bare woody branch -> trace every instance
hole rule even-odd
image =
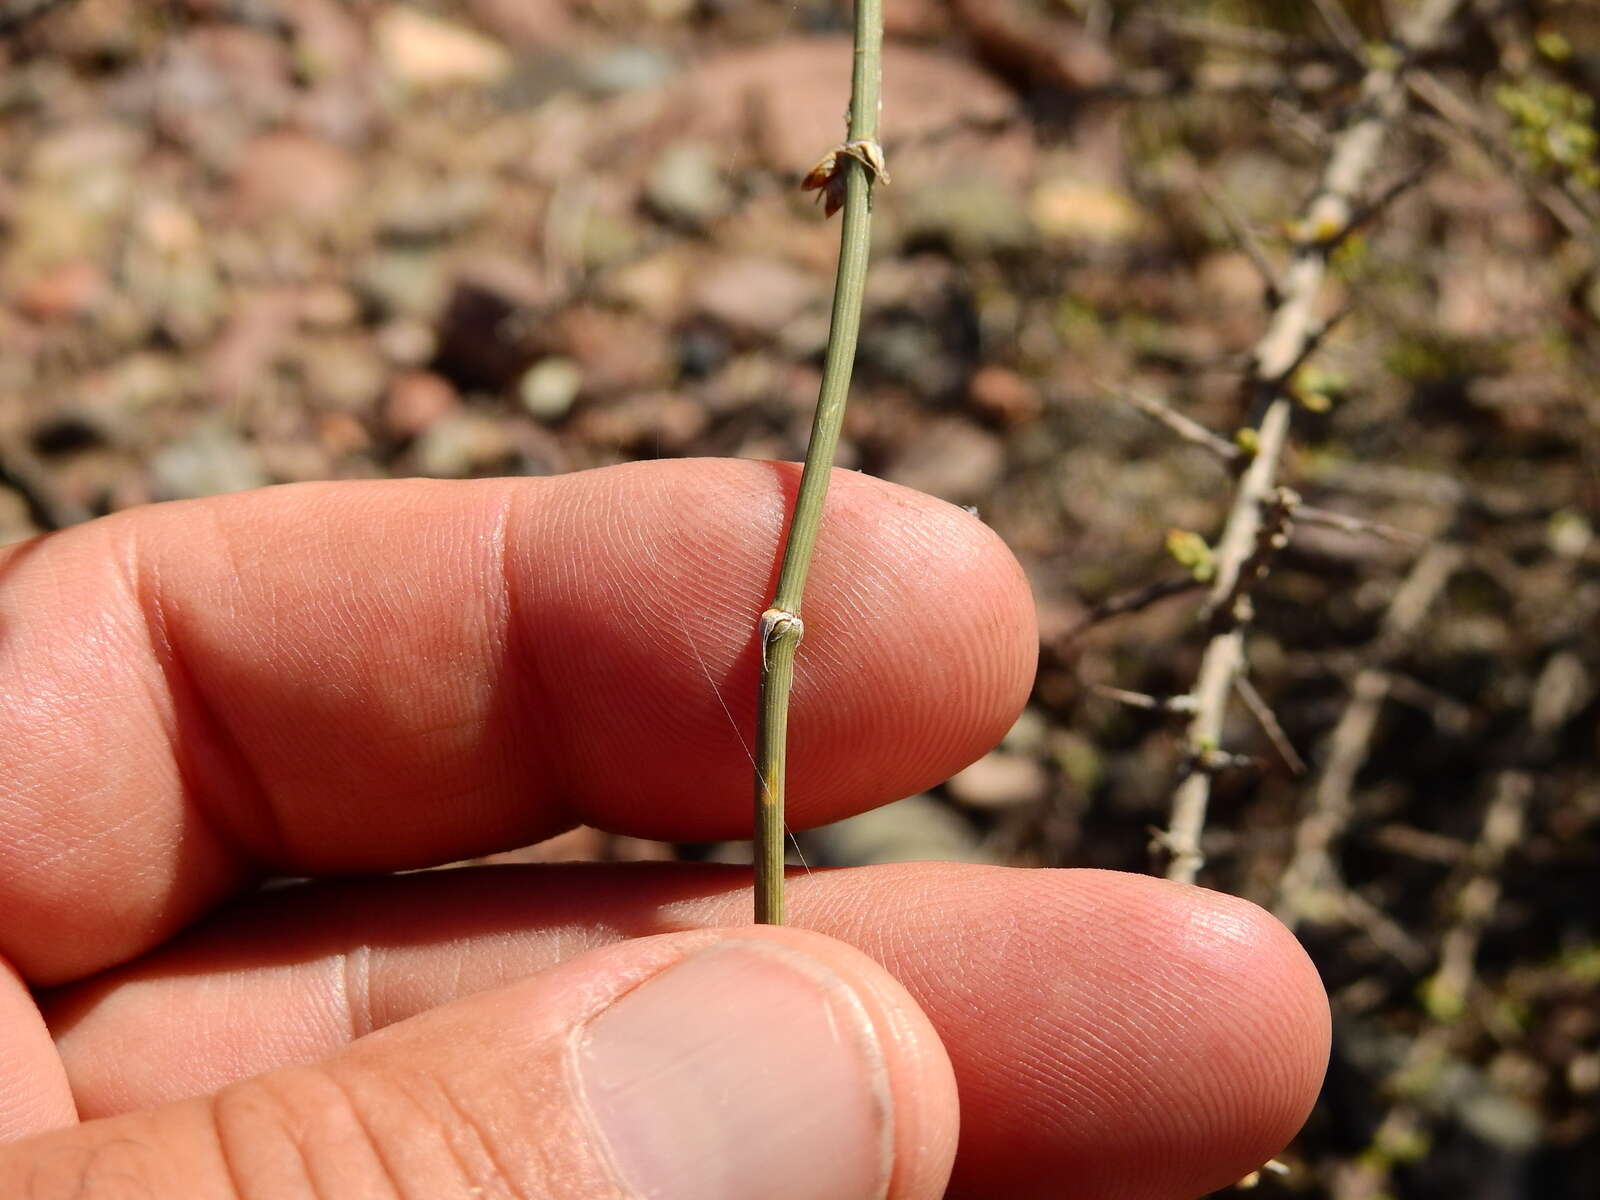
[[[1349,821],[1354,780],[1367,755],[1379,714],[1390,688],[1390,676],[1385,668],[1412,640],[1437,598],[1462,561],[1460,549],[1441,542],[1419,557],[1391,602],[1369,662],[1356,676],[1351,697],[1332,733],[1329,754],[1316,783],[1311,809],[1297,827],[1293,855],[1282,879],[1277,916],[1291,928],[1310,913],[1324,909],[1323,899],[1338,892],[1340,885],[1332,866],[1331,847]]]
[[[1401,48],[1373,59],[1347,123],[1334,137],[1327,165],[1299,224],[1300,238],[1265,333],[1254,348],[1244,388],[1253,410],[1263,412],[1257,430],[1255,456],[1240,480],[1215,556],[1216,571],[1211,594],[1213,616],[1221,619],[1203,655],[1194,694],[1197,708],[1188,730],[1188,757],[1192,759],[1218,748],[1227,706],[1243,664],[1243,625],[1216,608],[1236,596],[1240,572],[1253,553],[1262,524],[1262,506],[1274,487],[1277,465],[1288,437],[1293,402],[1286,389],[1289,374],[1303,358],[1317,328],[1315,311],[1327,270],[1330,248],[1355,219],[1384,141],[1406,104],[1405,78],[1412,54],[1437,42],[1461,8],[1462,0],[1428,0],[1402,35]],[[1186,776],[1175,791],[1170,822],[1163,842],[1171,854],[1167,878],[1192,883],[1203,863],[1200,841],[1211,791],[1210,775],[1197,770]]]
[[[1600,216],[1589,201],[1569,186],[1534,178],[1498,140],[1471,105],[1453,92],[1442,80],[1427,72],[1417,72],[1406,81],[1413,93],[1439,116],[1434,132],[1469,145],[1514,179],[1574,238],[1600,252]]]
[[[1157,12],[1136,13],[1136,19],[1164,36],[1196,43],[1212,48],[1239,52],[1263,54],[1276,59],[1320,57],[1325,49],[1310,38],[1297,37],[1274,30],[1231,24],[1203,17]]]
[[[1271,742],[1279,756],[1293,775],[1303,775],[1308,768],[1269,706],[1246,675],[1241,674],[1235,681],[1239,696]]]
[[[1158,399],[1141,393],[1131,392],[1114,392],[1115,397],[1164,426],[1181,439],[1209,451],[1226,464],[1233,465],[1243,459],[1244,453],[1241,448]]]
[[[1276,269],[1250,223],[1237,209],[1227,195],[1214,186],[1198,169],[1192,177],[1200,192],[1216,212],[1234,239],[1263,279],[1267,303],[1272,306],[1277,303],[1281,294],[1281,282]]]
[[[1363,39],[1358,28],[1338,0],[1314,0],[1314,7],[1341,47],[1348,52],[1354,54],[1360,54]]]
[[[1400,1096],[1377,1126],[1369,1149],[1335,1177],[1331,1193],[1336,1200],[1371,1200],[1391,1193],[1389,1176],[1396,1157],[1389,1148],[1414,1140],[1424,1121],[1419,1102],[1424,1081],[1437,1075],[1437,1065],[1449,1051],[1455,1020],[1466,1006],[1476,975],[1478,953],[1484,932],[1499,903],[1502,887],[1500,869],[1521,839],[1535,786],[1531,773],[1513,768],[1497,775],[1478,838],[1469,851],[1467,876],[1455,898],[1457,918],[1442,939],[1438,966],[1422,988],[1431,1023],[1411,1044],[1386,1082],[1386,1089]]]
[[[1118,617],[1142,611],[1162,601],[1199,590],[1202,585],[1189,574],[1178,578],[1163,580],[1135,589],[1115,594],[1095,604],[1061,637],[1060,643],[1069,645],[1095,626]]]
[[[1293,515],[1296,522],[1304,525],[1321,527],[1352,535],[1362,535],[1397,544],[1418,547],[1426,543],[1424,535],[1382,522],[1374,521],[1307,505],[1299,505]]]

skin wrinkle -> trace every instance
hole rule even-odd
[[[173,755],[183,778],[183,791],[195,810],[242,866],[290,860],[289,840],[279,804],[266,784],[261,769],[232,730],[183,654],[182,637],[171,637],[172,622],[168,621],[168,604],[158,564],[140,548],[135,558],[141,590],[150,600],[139,611],[159,615],[161,632],[176,676],[169,675],[169,688],[179,684],[188,700],[185,736],[199,736],[215,744],[229,777],[216,789],[201,787],[193,777],[193,764],[185,768],[186,753]],[[213,508],[202,510],[209,527],[208,551],[219,554],[229,566],[231,579],[245,578],[252,567],[241,558],[239,543]],[[255,817],[249,836],[241,836],[241,829],[225,815],[230,806],[208,803],[205,798],[220,791],[244,801],[244,811]],[[128,542],[137,546],[137,524],[132,524]],[[268,605],[267,620],[276,618],[277,606]]]
[[[534,588],[533,572],[526,570],[516,550],[535,543],[541,533],[554,545],[582,545],[582,539],[574,534],[581,527],[575,499],[558,502],[541,504],[539,512],[523,523],[524,537],[520,543],[508,543],[508,558],[504,572],[512,609],[520,621],[513,629],[533,629],[533,622],[520,623]],[[561,815],[554,824],[557,828],[576,825],[576,764],[571,750],[581,739],[581,729],[573,728],[566,705],[557,705],[543,717],[553,727],[547,744],[561,747],[561,752],[547,752],[541,756],[548,770],[554,806]],[[536,683],[540,694],[547,696],[559,694],[552,673],[553,657],[542,652],[542,648],[525,641],[519,632],[518,638],[523,650],[517,657],[518,664]],[[578,571],[574,555],[546,565],[545,580],[557,604],[573,602],[578,590]],[[513,564],[523,566],[520,577],[531,582],[528,587],[512,583]]]
[[[337,979],[340,994],[344,1000],[344,1011],[352,1041],[374,1031],[372,1017],[373,1008],[370,986],[370,970],[371,948],[363,943],[338,956],[339,968]]]
[[[446,1127],[464,1131],[470,1136],[480,1155],[488,1163],[493,1175],[485,1176],[469,1167],[454,1145],[454,1138],[447,1138],[452,1144],[452,1153],[462,1168],[464,1177],[472,1179],[475,1186],[483,1196],[490,1194],[487,1189],[493,1186],[494,1194],[510,1200],[517,1200],[518,1191],[511,1182],[515,1177],[496,1149],[496,1138],[486,1134],[470,1105],[464,1103],[451,1087],[448,1077],[440,1076],[431,1080],[438,1094],[444,1101],[453,1120]]]
[[[532,710],[531,695],[548,694],[537,655],[531,653],[522,631],[533,626],[517,603],[521,590],[513,585],[512,576],[516,547],[512,531],[529,527],[523,513],[527,499],[536,493],[533,488],[507,488],[495,514],[491,543],[492,578],[496,591],[494,609],[500,622],[490,645],[499,663],[488,684],[507,715]],[[506,736],[508,769],[523,778],[545,778],[556,825],[571,818],[567,777],[557,764],[559,756],[548,752],[547,743],[535,738]],[[515,719],[509,715],[500,718],[507,726]],[[557,744],[564,744],[557,730]]]
[[[241,1198],[248,1197],[247,1182],[236,1161],[232,1140],[228,1134],[225,1110],[227,1103],[222,1092],[208,1099],[206,1104],[207,1126],[211,1132],[225,1180],[232,1194]],[[310,1164],[301,1158],[308,1190],[315,1190],[310,1175]]]
[[[391,1071],[380,1085],[382,1094],[390,1099],[401,1098],[418,1120],[395,1122],[399,1127],[409,1130],[404,1140],[409,1155],[415,1151],[415,1143],[425,1136],[442,1147],[461,1181],[473,1196],[483,1193],[485,1177],[463,1157],[452,1131],[464,1125],[471,1132],[476,1133],[475,1123],[434,1080],[418,1072]],[[427,1193],[416,1192],[408,1186],[414,1172],[397,1166],[390,1172],[397,1181],[406,1181],[402,1188],[406,1195],[428,1200],[439,1193],[431,1187]],[[419,1079],[436,1098],[445,1098],[446,1113],[442,1117],[422,1095],[417,1086]],[[510,1181],[503,1176],[495,1183]]]
[[[178,773],[178,787],[185,811],[197,817],[219,851],[228,856],[233,872],[246,875],[257,868],[258,858],[248,850],[248,841],[222,816],[226,807],[209,802],[213,789],[201,784],[193,757],[185,748],[185,741],[197,736],[212,743],[231,770],[226,785],[230,795],[246,799],[247,807],[259,817],[269,854],[283,852],[283,828],[277,809],[262,782],[261,775],[200,688],[171,633],[161,587],[159,568],[139,551],[136,535],[127,537],[128,558],[118,560],[132,611],[143,620],[149,648],[163,679],[167,695],[153,699],[153,706],[166,716],[170,757]],[[226,538],[221,538],[223,553],[232,560]]]
[[[293,1080],[321,1086],[321,1096],[334,1100],[340,1135],[353,1131],[375,1173],[364,1174],[361,1196],[381,1200],[369,1190],[374,1182],[385,1189],[385,1196],[398,1200],[414,1200],[404,1185],[404,1172],[398,1172],[381,1138],[347,1081],[335,1070],[314,1066],[294,1072]],[[341,1178],[339,1191],[318,1181],[318,1149],[302,1130],[307,1111],[296,1104],[294,1094],[279,1094],[286,1082],[267,1076],[259,1084],[270,1092],[275,1107],[282,1115],[280,1125],[284,1140],[294,1151],[301,1164],[315,1200],[336,1200],[347,1192]],[[342,1174],[349,1155],[349,1136],[340,1136],[338,1152],[332,1160],[332,1169]],[[333,1122],[324,1112],[318,1112],[315,1133],[325,1134]],[[325,1098],[319,1109],[328,1107]]]
[[[986,1173],[1024,1195],[1026,1178],[1013,1163],[1031,1161],[1080,1178],[1085,1197],[1175,1195],[1177,1177],[1196,1193],[1228,1181],[1215,1174],[1246,1171],[1279,1147],[1267,1137],[1288,1136],[1310,1094],[1314,1025],[1284,1045],[1260,1045],[1232,1014],[1248,1008],[1240,983],[1258,976],[1281,996],[1286,940],[1261,942],[1271,923],[1258,915],[1255,934],[1206,945],[1185,914],[1205,894],[1148,880],[1124,880],[1091,872],[1031,872],[927,866],[829,873],[796,880],[797,917],[873,950],[928,1007],[955,1059],[968,1111],[978,1115],[964,1135],[965,1168],[951,1196],[995,1194],[977,1185]],[[301,905],[308,917],[335,907],[349,918],[349,936],[360,937],[376,915],[400,909],[429,916],[408,935],[437,949],[394,947],[375,968],[383,1022],[529,972],[596,940],[645,934],[686,924],[745,920],[736,895],[720,883],[733,872],[534,868],[449,872],[394,881],[414,899],[398,906],[383,899],[397,889],[375,883],[310,890]],[[1217,1012],[1206,1019],[1194,991],[1214,987],[1205,973],[1177,972],[1139,952],[1140,974],[1130,975],[1126,945],[1150,940],[1139,929],[1166,929],[1185,959],[1210,957],[1219,978],[1233,977]],[[1035,957],[1050,978],[1030,974],[1016,933],[1009,955],[994,954],[996,935],[1021,912],[1035,913]],[[507,931],[541,925],[548,903],[552,940],[540,951],[516,942]],[[1109,1028],[1108,1036],[1128,1042],[1127,1057],[1107,1060],[1084,1035]],[[649,893],[675,894],[663,881],[693,877],[707,882],[658,909]],[[1258,1067],[1247,1072],[1204,1046],[1214,1035]],[[467,937],[486,905],[503,909],[482,938]],[[604,880],[633,879],[643,894],[627,899],[605,889]],[[1191,1007],[1201,1012],[1200,1041],[1183,1024]],[[1082,934],[1084,912],[1102,912],[1093,938]],[[1184,1163],[1209,1163],[1214,1174],[1185,1174]],[[650,919],[641,927],[625,916],[635,903]],[[966,918],[962,929],[941,918],[958,908]],[[895,957],[894,945],[912,947],[911,956]]]

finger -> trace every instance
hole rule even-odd
[[[0,1195],[95,1195],[115,1177],[118,1194],[225,1200],[244,1196],[509,1195],[532,1198],[626,1196],[717,1198],[936,1197],[941,1195],[955,1143],[957,1105],[949,1065],[935,1034],[902,988],[861,953],[813,933],[755,929],[695,932],[627,942],[579,957],[508,988],[480,994],[365,1037],[320,1063],[254,1077],[209,1096],[0,1148]]]
[[[77,1114],[63,1065],[44,1020],[19,974],[0,958],[0,1144],[76,1122]]]
[[[0,949],[35,983],[67,980],[147,949],[261,868],[296,874],[376,871],[431,864],[534,841],[578,821],[647,836],[712,840],[749,830],[751,764],[746,752],[756,693],[755,620],[767,604],[795,470],[780,465],[706,460],[622,467],[547,480],[307,485],[137,510],[23,545],[0,564]],[[1030,601],[1017,564],[984,526],[949,504],[844,471],[833,482],[804,610],[807,631],[792,715],[790,824],[814,824],[912,792],[951,773],[996,741],[1025,699],[1036,649]]]
[[[954,1064],[964,1107],[956,1180],[975,1196],[1059,1195],[1064,1179],[1078,1198],[1189,1198],[1232,1182],[1278,1151],[1297,1130],[1314,1100],[1328,1053],[1328,1012],[1316,972],[1288,931],[1254,906],[1219,893],[1114,873],[910,864],[792,876],[789,903],[794,921],[859,946],[903,982],[937,1028]],[[743,921],[749,906],[747,870],[676,866],[644,868],[575,866],[437,872],[381,882],[325,884],[265,897],[206,926],[138,966],[67,992],[49,1010],[80,1103],[89,1114],[114,1112],[213,1089],[241,1074],[329,1054],[352,1035],[552,964],[603,941]]]

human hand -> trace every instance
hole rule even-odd
[[[581,822],[647,837],[705,841],[749,832],[750,766],[734,729],[750,727],[757,666],[752,617],[766,605],[794,470],[770,465],[707,461],[638,465],[548,480],[307,485],[133,511],[8,550],[0,574],[0,1197],[693,1196],[937,1197],[954,1158],[953,1195],[1185,1198],[1230,1182],[1278,1150],[1306,1115],[1327,1057],[1328,1011],[1314,971],[1287,931],[1241,900],[1143,877],[925,864],[816,873],[790,881],[792,928],[750,928],[748,871],[685,865],[481,868],[299,885],[240,897],[266,876],[378,875],[526,844]],[[802,827],[847,815],[936,783],[997,741],[1028,693],[1036,645],[1021,571],[994,536],[956,508],[865,477],[836,474],[806,604],[807,637],[792,719],[790,823]]]

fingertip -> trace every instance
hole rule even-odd
[[[973,1139],[957,1167],[958,1194],[984,1194],[981,1172],[999,1162],[1052,1163],[1075,1174],[1081,1194],[1181,1199],[1231,1184],[1277,1153],[1297,1132],[1315,1102],[1327,1061],[1330,1026],[1327,1001],[1313,964],[1289,931],[1257,905],[1190,885],[1113,872],[1070,871],[1055,876],[1060,886],[1036,890],[1024,925],[1013,916],[1015,968],[992,956],[972,954],[975,969],[1011,976],[1003,987],[1021,1006],[1000,1038],[984,1041],[942,1029],[951,1045],[978,1048],[978,1058],[956,1062],[962,1080],[1000,1078],[989,1066],[990,1055],[1037,1063],[1038,1095],[1051,1103],[1036,1114],[1013,1113],[989,1126],[992,1145]],[[1070,942],[1076,975],[1042,991],[1029,960]],[[1015,1181],[1019,1194],[1039,1194],[1024,1174]],[[1051,1061],[1044,1052],[1051,1045],[1067,1051]]]
[[[1174,1125],[1197,1151],[1191,1159],[1198,1171],[1197,1192],[1227,1186],[1278,1153],[1299,1131],[1316,1101],[1328,1062],[1332,1023],[1326,993],[1314,964],[1293,934],[1267,911],[1245,899],[1203,888],[1155,880],[1154,902],[1171,906],[1167,938],[1172,992],[1204,1007],[1186,1018],[1189,1031],[1182,1074],[1195,1095],[1191,1109]]]
[[[78,1117],[62,1059],[57,1052],[48,1029],[25,981],[11,964],[0,957],[0,1144],[72,1124]]]

